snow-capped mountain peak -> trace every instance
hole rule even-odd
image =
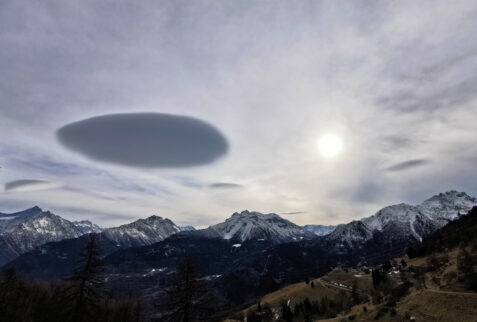
[[[374,215],[370,217],[360,220],[365,224],[372,230],[381,230],[388,222],[393,221],[407,221],[411,220],[415,217],[416,213],[416,207],[402,203],[400,204],[388,206],[380,210]]]
[[[147,218],[138,220],[128,224],[122,225],[118,227],[110,228],[103,230],[103,234],[108,238],[114,241],[119,245],[129,247],[148,245],[158,242],[170,236],[171,235],[181,231],[179,227],[173,223],[170,219],[154,215]]]
[[[6,214],[4,213],[0,213],[0,230],[7,226],[14,225],[15,225],[15,223],[21,222],[36,215],[43,213],[43,210],[37,206],[19,212]]]
[[[442,227],[450,221],[455,219],[469,212],[475,206],[477,206],[477,199],[468,195],[463,192],[449,191],[447,192],[438,194],[415,206],[402,203],[386,207],[380,210],[374,215],[345,225],[341,225],[326,238],[335,239],[339,242],[356,240],[355,235],[359,235],[359,239],[367,240],[371,238],[375,232],[379,232],[385,235],[387,239],[412,238],[416,240],[421,240],[425,236]],[[359,232],[353,233],[358,222],[364,225]]]
[[[40,208],[36,206],[20,212],[0,215],[0,245],[2,245],[0,252],[0,264],[8,261],[25,252],[33,249],[38,246],[48,242],[57,241],[64,239],[78,237],[83,234],[73,223],[48,211],[44,211]]]
[[[436,220],[442,220],[446,222],[450,220],[453,220],[466,213],[474,206],[477,205],[477,198],[469,196],[464,192],[460,192],[452,190],[447,192],[438,194],[428,199],[416,207],[420,210],[419,211],[426,215],[430,218]]]
[[[216,232],[224,239],[243,242],[243,241],[253,239],[267,239],[276,241],[291,240],[299,240],[310,235],[303,228],[273,213],[268,214],[264,214],[257,212],[245,210],[245,211],[235,213],[224,222],[207,228]]]

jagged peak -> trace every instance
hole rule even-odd
[[[152,215],[152,216],[146,218],[145,220],[152,220],[150,221],[159,220],[165,220],[168,218],[164,218],[160,216],[156,215]]]
[[[302,238],[307,235],[312,236],[313,234],[306,231],[301,227],[273,213],[265,214],[254,211],[245,210],[241,212],[236,212],[230,217],[223,222],[211,226],[207,229],[218,232],[224,239],[235,239],[243,241],[256,238],[263,240],[271,238],[282,239]]]
[[[20,215],[23,214],[32,214],[36,213],[45,212],[41,208],[35,205],[35,206],[22,211],[15,213]]]
[[[245,216],[250,215],[255,213],[256,215],[257,213],[258,212],[250,211],[246,209],[247,210],[244,210],[240,212],[236,212],[232,214],[232,218],[234,216]]]
[[[277,217],[281,218],[280,216],[274,213],[267,213],[267,214],[255,211],[244,210],[242,211],[233,213],[231,217],[228,219],[235,217],[269,217],[274,216],[272,217]]]
[[[453,190],[448,190],[450,191],[442,192],[433,196],[425,201],[423,202],[438,200],[444,200],[461,198],[475,201],[477,199],[476,198],[469,195],[466,192]]]
[[[132,222],[121,225],[118,227],[113,227],[108,229],[112,229],[134,227],[140,225],[153,225],[157,223],[165,223],[169,224],[173,226],[176,226],[174,222],[170,219],[155,215],[145,218],[141,218]]]

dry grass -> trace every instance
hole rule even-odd
[[[391,314],[392,308],[385,309],[381,314],[377,314],[385,305],[374,305],[369,302],[354,306],[348,314],[329,319],[318,321],[335,322],[347,320],[350,315],[354,316],[354,321],[375,321],[376,316],[379,315],[378,321],[408,321],[411,316],[417,321],[470,322],[477,322],[477,293],[466,291],[456,282],[446,280],[445,274],[456,273],[458,249],[447,252],[449,261],[439,269],[425,274],[426,289],[421,290],[411,289],[409,294],[396,303],[395,312]],[[304,282],[293,284],[264,296],[261,301],[262,305],[268,304],[273,308],[277,308],[282,300],[290,300],[291,306],[307,298],[311,301],[319,300],[324,296],[332,298],[342,290],[331,286],[325,286],[317,279],[313,280],[314,288]],[[359,289],[368,289],[372,288],[371,276],[359,274],[356,270],[335,269],[323,277],[323,279],[349,285],[356,281]],[[406,255],[405,260],[409,266],[420,267],[427,267],[426,257],[409,259]],[[244,314],[249,310],[256,307],[255,305],[239,312]],[[367,307],[367,312],[363,312],[363,306]],[[399,264],[402,258],[395,259]],[[398,275],[392,278],[399,279]]]
[[[398,302],[396,308],[397,314],[393,316],[388,312],[383,314],[377,321],[387,322],[391,322],[409,321],[409,317],[414,317],[416,321],[462,322],[477,322],[477,293],[473,294],[467,293],[441,293],[431,290],[424,290],[422,291],[415,291]],[[318,321],[337,322],[351,315],[356,315],[354,321],[375,321],[378,311],[382,306],[377,307],[367,304],[368,312],[364,313],[362,309],[363,305],[355,306],[351,312],[345,316],[341,316],[331,319]]]
[[[349,269],[347,272],[341,268],[337,268],[332,271],[322,278],[326,279],[324,280],[329,280],[333,281],[347,285],[352,286],[355,281],[358,289],[369,290],[372,286],[372,281],[370,273],[365,275],[360,274],[358,270]]]
[[[409,321],[409,317],[414,317],[416,321],[470,322],[477,322],[477,294],[463,290],[461,286],[452,282],[446,283],[444,276],[449,273],[456,272],[457,266],[456,266],[458,250],[454,250],[447,252],[450,261],[437,271],[425,273],[426,285],[427,289],[421,290],[411,289],[410,294],[403,298],[397,304],[395,308],[396,314],[392,316],[389,311],[380,315],[378,321]],[[365,314],[362,308],[365,305],[356,305],[348,314],[334,318],[320,321],[333,322],[339,322],[351,315],[355,315],[354,321],[374,321],[383,305],[373,306],[369,302],[365,304],[368,310]],[[404,257],[409,266],[422,267],[427,267],[426,257],[409,259],[410,258]],[[345,281],[345,273],[341,271],[332,275],[336,278]],[[442,281],[438,284],[435,282],[436,278]],[[399,263],[401,258],[395,259]]]
[[[339,290],[335,288],[322,285],[317,278],[308,284],[303,282],[290,285],[274,292],[268,294],[261,299],[261,304],[262,306],[266,304],[270,305],[270,307],[275,308],[279,307],[282,300],[288,301],[289,299],[292,306],[297,303],[303,301],[307,298],[311,301],[321,300],[322,297],[326,296],[330,298],[336,295]],[[251,309],[256,308],[256,304],[241,311],[241,314],[244,314]],[[313,281],[314,287],[310,286]]]
[[[398,305],[397,310],[401,315],[408,314],[415,317],[417,321],[473,321],[477,321],[477,294],[461,293],[442,293],[429,290],[425,290],[420,292],[414,292],[402,300]]]

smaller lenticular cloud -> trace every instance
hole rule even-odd
[[[23,179],[21,180],[17,180],[9,182],[5,184],[5,192],[24,192],[44,190],[54,189],[62,187],[63,184],[61,183],[42,180]]]
[[[385,170],[390,172],[394,172],[401,171],[421,166],[425,165],[430,163],[430,161],[425,159],[412,159],[414,160],[410,160],[395,164],[386,168]]]
[[[307,213],[304,211],[294,211],[292,212],[283,212],[279,214],[281,215],[294,215]]]
[[[242,188],[243,186],[244,185],[233,183],[222,182],[219,182],[210,184],[209,185],[208,187],[214,189],[233,189]]]
[[[158,113],[130,113],[126,114],[112,114],[95,117],[68,124],[56,131],[57,137],[64,146],[85,156],[95,160],[139,168],[181,168],[209,164],[226,154],[228,150],[228,142],[222,133],[212,125],[196,118],[186,116]]]

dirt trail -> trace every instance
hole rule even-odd
[[[425,291],[429,291],[431,292],[444,294],[455,295],[464,295],[477,296],[477,293],[473,292],[468,292],[452,291],[448,291],[433,289],[425,289]]]

